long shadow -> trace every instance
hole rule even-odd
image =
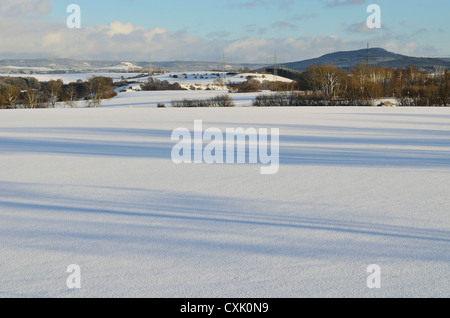
[[[102,209],[106,212],[118,210],[129,211],[146,211],[150,209],[153,211],[182,214],[190,213],[196,215],[202,214],[208,217],[217,216],[227,219],[231,218],[250,218],[265,220],[277,223],[294,223],[298,221],[310,224],[320,224],[344,227],[348,226],[348,221],[337,219],[326,219],[301,216],[303,208],[298,207],[298,202],[283,201],[283,204],[291,207],[293,211],[298,211],[293,215],[280,215],[265,208],[273,201],[260,200],[256,203],[251,200],[230,201],[228,197],[223,196],[199,195],[191,195],[181,192],[169,192],[161,190],[151,190],[143,188],[135,188],[112,186],[70,185],[71,189],[78,193],[79,188],[92,194],[98,191],[119,192],[124,193],[123,199],[116,198],[113,203],[115,208],[109,209]],[[12,203],[16,200],[21,200],[25,197],[30,198],[38,198],[42,201],[53,202],[60,202],[59,206],[68,206],[66,202],[82,202],[85,207],[98,205],[98,201],[94,199],[72,197],[68,198],[57,191],[48,192],[49,184],[36,183],[0,182],[0,197],[8,198],[8,202]],[[308,206],[312,206],[318,210],[329,210],[334,207],[329,204],[323,204],[319,202],[303,202]],[[411,228],[403,226],[389,226],[390,230],[410,231],[426,233],[426,229]],[[353,220],[351,224],[355,227],[369,229],[373,228],[376,224],[365,222],[358,222]],[[250,205],[255,208],[250,212],[243,209],[241,205]],[[66,185],[50,185],[58,190]],[[449,234],[448,232],[432,230],[436,233]],[[48,189],[43,191],[40,189]]]
[[[328,133],[332,136],[338,133],[351,135],[357,138],[361,136],[373,136],[373,138],[380,138],[380,136],[390,136],[403,139],[422,138],[426,136],[440,137],[441,138],[450,137],[450,129],[427,129],[411,128],[389,127],[381,127],[377,128],[373,127],[352,127],[346,126],[324,125],[296,124],[252,123],[244,122],[240,123],[222,122],[217,122],[204,122],[205,127],[214,125],[226,127],[243,127],[266,128],[279,128],[281,132],[286,131],[294,131],[298,132],[299,136],[302,136],[302,132],[310,134],[313,132]],[[425,125],[429,123],[421,123]],[[450,125],[449,123],[445,125]]]
[[[304,129],[316,131],[327,132],[328,136],[294,136],[281,133],[280,163],[287,165],[323,165],[377,167],[450,167],[450,131],[433,130],[390,129],[386,131],[393,136],[387,138],[385,129],[348,128],[343,131],[351,131],[356,137],[338,136],[332,136],[343,129],[342,127],[324,126],[304,126],[296,126],[299,130]],[[96,156],[170,159],[172,149],[175,143],[170,141],[171,130],[105,128],[45,127],[41,128],[0,128],[0,132],[9,133],[26,133],[31,137],[12,137],[0,136],[0,154],[20,153],[53,154],[87,156]],[[107,136],[109,140],[66,137],[63,135],[86,136]],[[114,141],[114,136],[123,137],[136,137],[138,141]],[[47,134],[64,137],[57,138],[34,137],[34,134]],[[155,142],[154,139],[166,139],[168,142]],[[441,149],[429,149],[432,147]]]
[[[287,165],[326,165],[372,167],[415,167],[419,168],[428,167],[450,167],[450,130],[438,129],[434,130],[403,128],[370,128],[296,124],[259,124],[266,128],[280,128],[280,163]],[[247,127],[253,127],[255,123],[234,123],[234,126]],[[300,135],[290,135],[286,133],[296,131]],[[204,123],[204,126],[215,125],[212,123]],[[223,122],[219,125],[228,125]],[[302,131],[306,134],[301,135]]]
[[[12,209],[39,210],[88,214],[101,214],[121,216],[135,217],[172,219],[188,221],[217,222],[228,224],[234,224],[271,227],[290,228],[319,231],[335,232],[339,232],[358,235],[364,235],[408,239],[450,243],[450,237],[438,237],[418,235],[406,233],[400,233],[390,232],[387,226],[384,231],[370,230],[361,230],[349,224],[344,228],[330,225],[320,225],[308,224],[300,222],[283,222],[263,221],[236,219],[217,217],[212,217],[193,215],[184,215],[172,213],[147,213],[131,212],[123,210],[118,210],[78,207],[58,205],[50,205],[46,204],[0,201],[0,207]]]
[[[426,138],[420,137],[416,138],[412,137],[402,137],[394,136],[390,137],[366,136],[344,137],[336,136],[291,136],[287,135],[281,136],[281,141],[284,142],[307,144],[325,144],[348,145],[358,145],[393,146],[436,147],[440,147],[450,149],[450,130],[447,138]]]
[[[120,142],[103,141],[99,140],[66,139],[38,139],[10,138],[0,137],[0,154],[15,153],[55,154],[64,155],[95,156],[121,157],[140,158],[159,158],[170,159],[171,149],[172,145],[163,143],[153,142],[130,142],[126,141]]]
[[[128,102],[113,104],[102,105],[102,108],[120,108],[132,106],[133,107],[137,107],[141,106],[146,107],[152,107],[152,106],[156,107],[158,103],[159,104],[168,104],[170,105],[172,101],[165,101],[151,102],[152,101],[148,102],[132,103]]]
[[[170,142],[171,132],[167,130],[129,128],[101,127],[34,127],[30,128],[26,127],[13,127],[11,128],[0,128],[0,133],[16,133],[29,135],[31,137],[12,137],[0,136],[0,154],[5,153],[31,153],[73,155],[100,156],[120,157],[143,158],[165,158],[170,159],[171,149],[173,146]],[[119,138],[128,137],[135,137],[138,141],[114,141],[115,137]],[[158,142],[153,142],[152,139],[166,139],[168,143]],[[54,137],[37,137],[38,134],[47,134]],[[107,137],[108,140],[95,139],[96,136]],[[79,136],[84,138],[76,138]]]
[[[242,252],[254,254],[312,257],[317,258],[339,255],[346,257],[365,257],[369,255],[449,262],[446,254],[450,241],[450,231],[431,228],[406,226],[372,222],[350,220],[346,218],[313,217],[303,216],[311,214],[310,203],[287,202],[291,210],[288,214],[275,212],[272,207],[276,206],[271,199],[254,201],[250,199],[232,200],[224,196],[211,196],[168,191],[112,186],[66,185],[76,189],[80,187],[93,194],[92,198],[70,188],[49,193],[45,184],[35,184],[8,182],[0,182],[0,219],[7,224],[34,224],[34,226],[2,228],[0,235],[21,245],[64,252],[69,248],[97,256],[100,243],[107,251],[116,252],[119,245],[131,253],[155,255],[155,251],[165,253],[169,247],[172,253],[184,257],[190,251]],[[242,240],[229,242],[222,237],[238,232],[243,234]],[[332,206],[314,204],[314,210],[332,209]],[[98,191],[108,190],[107,196],[98,201]],[[312,238],[296,242],[296,235]],[[339,232],[350,244],[340,243]],[[276,237],[274,242],[265,240],[266,232],[269,237]],[[250,233],[263,236],[261,241]],[[24,202],[23,198],[29,198],[35,202]],[[114,196],[115,191],[120,191],[121,197]],[[48,236],[61,239],[47,240]],[[70,231],[60,230],[69,227]],[[66,187],[54,185],[55,188]]]
[[[360,167],[404,167],[427,168],[435,167],[438,168],[446,168],[450,167],[450,150],[446,151],[427,150],[389,149],[350,148],[322,147],[282,147],[280,151],[280,165],[314,165]]]
[[[15,133],[26,134],[32,136],[39,134],[52,134],[56,136],[72,135],[83,136],[118,136],[120,137],[125,136],[138,137],[148,139],[156,137],[167,138],[170,140],[171,132],[166,130],[135,128],[100,127],[0,127],[0,133]]]
[[[450,121],[450,114],[420,114],[408,113],[407,110],[412,108],[407,107],[403,108],[399,108],[397,109],[404,110],[404,112],[396,113],[373,113],[369,112],[365,113],[352,113],[352,115],[371,116],[397,117],[429,118],[438,119],[446,119]],[[412,109],[416,110],[419,109],[425,109],[429,110],[431,108],[429,107],[413,107]],[[448,107],[444,108],[440,108],[433,108],[435,109],[444,109],[450,113],[450,108]]]

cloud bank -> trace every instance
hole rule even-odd
[[[145,61],[150,58],[155,61],[163,61],[184,59],[191,60],[219,61],[224,53],[229,62],[254,62],[265,63],[270,62],[276,51],[281,63],[316,57],[334,51],[358,49],[364,47],[364,42],[342,38],[336,35],[320,36],[304,36],[285,38],[249,36],[236,39],[211,35],[207,38],[199,37],[184,30],[172,31],[162,28],[148,28],[128,22],[114,21],[107,25],[84,26],[80,29],[69,29],[64,21],[55,22],[45,18],[51,11],[51,0],[2,0],[0,4],[0,35],[1,41],[0,58],[53,57],[106,60],[120,60]],[[398,53],[410,54],[420,47],[414,42],[399,46],[394,43],[388,43],[389,48],[396,48]],[[295,25],[284,21],[273,22],[270,27],[280,29],[295,29]],[[273,1],[252,0],[245,3],[248,7],[257,6],[275,5]],[[350,4],[362,1],[333,1],[331,5]],[[283,1],[276,4],[283,7],[289,7],[291,1]],[[358,29],[356,25],[349,29]]]

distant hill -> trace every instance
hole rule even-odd
[[[149,62],[100,61],[68,59],[8,59],[0,60],[0,73],[21,73],[25,74],[42,73],[69,73],[92,72],[148,72]],[[219,62],[185,61],[164,61],[162,62],[153,62],[152,65],[155,68],[162,68],[168,71],[179,71],[182,69],[187,72],[200,71],[221,71],[224,67],[226,71],[236,71],[240,69],[246,69],[255,70],[266,66],[263,64],[235,63],[228,63],[225,65]]]
[[[367,63],[367,56],[369,51],[369,63],[373,66],[380,66],[398,68],[413,65],[420,69],[429,71],[450,69],[450,58],[438,58],[412,57],[399,54],[393,53],[381,48],[373,48],[369,50],[365,49],[350,51],[344,51],[327,54],[317,58],[294,62],[281,64],[280,67],[301,71],[312,65],[323,64],[331,64],[347,70],[352,68],[360,63]],[[32,74],[41,73],[64,73],[121,72],[148,72],[149,61],[98,61],[54,58],[52,59],[6,59],[0,60],[0,73]],[[196,61],[163,61],[161,62],[151,62],[154,68],[161,68],[170,72],[184,70],[185,72],[216,71],[220,71],[225,68],[226,71],[235,71],[247,69],[252,70],[267,69],[274,65],[247,63],[228,63],[224,65],[220,62]]]
[[[156,62],[152,63],[153,67],[160,67],[167,70],[172,71],[179,71],[182,69],[187,72],[206,71],[221,71],[223,68],[226,71],[237,71],[243,69],[256,70],[264,67],[268,64],[244,63],[226,63],[225,65],[220,62],[190,61],[170,61],[168,62]],[[144,68],[148,68],[149,64],[147,61],[136,64]]]
[[[361,63],[366,64],[369,59],[370,66],[378,66],[398,68],[406,67],[413,64],[416,68],[433,71],[437,68],[450,69],[450,59],[411,57],[399,54],[393,53],[381,48],[373,48],[368,50],[364,49],[352,51],[346,51],[331,53],[317,58],[294,62],[281,64],[281,67],[302,71],[312,65],[331,64],[347,70]]]

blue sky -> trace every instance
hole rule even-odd
[[[232,62],[266,62],[277,52],[281,60],[290,61],[316,57],[333,51],[363,48],[369,41],[373,47],[383,47],[394,52],[417,56],[450,56],[450,32],[447,22],[450,5],[449,0],[430,0],[426,1],[410,0],[283,0],[279,1],[271,0],[173,0],[159,1],[137,0],[23,0],[18,4],[11,0],[1,0],[0,13],[21,24],[21,28],[35,34],[31,42],[39,38],[44,39],[44,45],[29,46],[25,51],[20,45],[16,51],[11,47],[3,53],[0,47],[0,56],[49,55],[67,57],[141,60],[150,56],[155,60],[172,60],[181,58],[196,60],[218,60],[224,52]],[[81,7],[82,29],[69,31],[65,23],[68,14],[65,8],[73,2]],[[378,4],[382,11],[382,29],[372,31],[364,25],[369,15],[366,10],[370,3]],[[7,11],[16,13],[15,20]],[[69,43],[72,37],[77,45]]]

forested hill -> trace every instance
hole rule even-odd
[[[364,49],[352,51],[344,51],[327,54],[317,58],[294,62],[281,64],[281,67],[297,70],[304,70],[313,65],[322,65],[327,64],[336,66],[348,70],[361,63],[367,64],[368,62],[370,66],[378,66],[398,68],[403,68],[412,65],[419,69],[430,71],[450,69],[450,60],[436,58],[416,57],[412,57],[399,54],[393,53],[381,48],[374,48],[370,49]]]

